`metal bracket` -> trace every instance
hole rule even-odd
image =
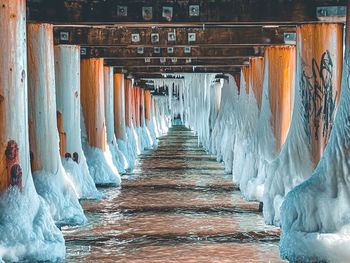
[[[184,47],[184,53],[186,54],[190,54],[191,52],[191,47]]]
[[[135,43],[140,41],[140,35],[138,33],[134,33],[131,35],[132,41],[133,42]]]
[[[126,6],[119,6],[118,4],[117,9],[117,16],[122,17],[126,17],[128,12],[128,7]]]
[[[168,41],[176,41],[176,32],[168,32]]]
[[[200,8],[199,5],[189,5],[189,16],[191,17],[195,16],[199,16],[200,12]]]
[[[151,36],[151,42],[154,43],[158,43],[159,41],[159,34],[157,33],[152,33]]]
[[[148,21],[152,19],[153,17],[153,11],[152,7],[142,7],[142,15],[144,20]]]
[[[296,33],[294,32],[285,32],[284,35],[284,43],[287,44],[292,44],[292,45],[296,44]]]
[[[61,32],[60,33],[60,40],[63,41],[68,41],[69,39],[69,32],[63,31]]]
[[[196,40],[196,33],[188,33],[188,42],[195,42]]]
[[[138,47],[137,50],[137,54],[143,54],[144,52],[144,47]]]
[[[168,47],[167,49],[167,53],[171,54],[174,53],[174,48],[172,47]]]
[[[87,55],[87,49],[85,48],[81,48],[80,50],[80,54],[83,56]]]
[[[316,8],[316,13],[318,20],[322,21],[335,22],[345,22],[346,20],[346,13],[347,9],[346,6],[322,6]]]

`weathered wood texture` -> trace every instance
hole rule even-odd
[[[250,70],[250,66],[246,65],[241,68],[242,74],[243,80],[244,78],[245,88],[245,93],[248,94],[249,94],[249,80]]]
[[[311,148],[312,160],[316,165],[322,155],[329,138],[334,118],[340,95],[343,54],[343,25],[339,24],[308,24],[297,27],[297,34],[298,42],[297,48],[298,52],[297,56],[299,69],[296,79],[301,85],[302,95],[302,102],[306,112],[305,121],[305,126],[308,132]]]
[[[126,127],[131,127],[132,115],[132,111],[131,106],[132,108],[131,97],[131,80],[129,79],[125,79],[124,81],[124,85],[125,103],[125,123]]]
[[[137,86],[136,85],[134,89],[135,97],[135,113],[136,127],[140,127],[140,106],[141,108],[140,99],[140,88]]]
[[[151,92],[149,90],[145,90],[144,93],[144,97],[145,113],[145,118],[147,122],[150,121],[151,117],[151,102],[152,104],[151,98],[152,100],[151,96]]]
[[[125,72],[129,72],[133,74],[143,75],[150,74],[178,73],[194,73],[192,72],[201,73],[230,73],[234,74],[240,71],[241,65],[235,65],[213,66],[209,65],[207,66],[198,66],[200,67],[192,66],[175,66],[169,67],[171,66],[157,67],[158,66],[152,67],[153,66],[147,67],[148,66],[140,67],[115,67],[115,72],[119,72],[123,73]]]
[[[32,171],[39,171],[43,170],[50,173],[56,174],[62,167],[59,155],[59,145],[57,125],[57,119],[55,87],[54,54],[53,39],[53,26],[50,24],[37,24],[31,23],[27,25],[28,39],[28,89],[29,111],[29,125],[30,147],[32,154]]]
[[[276,140],[275,145],[278,152],[284,143],[287,136],[290,125],[292,108],[292,89],[294,84],[295,68],[296,63],[295,50],[295,46],[276,46],[267,48],[265,52],[265,70],[269,73],[264,75],[269,79],[267,80],[269,101],[271,113],[271,125],[274,136]]]
[[[131,60],[117,59],[106,59],[105,64],[110,66],[137,67],[150,67],[150,66],[154,67],[175,66],[173,65],[180,66],[201,66],[203,67],[207,65],[209,66],[222,65],[228,66],[233,65],[242,65],[249,62],[249,58],[240,58],[232,59],[224,58],[214,59],[216,58],[208,59],[191,59],[191,61],[188,61],[184,58],[177,59],[176,61],[173,61],[172,58],[168,58],[165,62],[161,62],[160,59],[151,59],[150,62],[145,62],[145,59],[140,59],[136,60],[136,59]]]
[[[66,152],[67,136],[67,135],[64,130],[64,122],[62,113],[59,111],[57,111],[57,127],[59,135],[59,151],[61,156],[64,157]]]
[[[104,152],[106,148],[106,128],[105,123],[104,100],[104,93],[103,64],[104,62],[102,58],[92,58],[88,59],[81,59],[81,101],[84,119],[85,126],[87,134],[88,142],[91,146],[102,149]]]
[[[199,59],[226,58],[232,59],[233,58],[245,58],[251,56],[263,56],[264,51],[263,47],[253,47],[255,48],[247,47],[239,47],[241,48],[233,47],[217,48],[209,47],[211,48],[192,46],[190,52],[191,53],[185,53],[184,47],[176,47],[173,49],[173,53],[169,53],[167,49],[160,49],[160,53],[154,53],[154,48],[144,48],[143,54],[138,54],[136,46],[135,48],[115,47],[112,46],[107,48],[101,47],[84,47],[82,48],[84,52],[82,55],[83,58],[94,57],[101,57],[107,59],[115,58],[124,59],[130,59],[130,60],[143,58],[148,57],[159,59],[163,57],[174,58],[186,58],[190,57]]]
[[[1,34],[0,43],[0,193],[6,190],[11,182],[10,174],[12,167],[16,164],[20,164],[24,178],[25,183],[27,176],[31,176],[30,172],[27,115],[27,83],[26,44],[26,8],[24,0],[0,0],[0,36]],[[10,155],[6,155],[6,151],[8,144],[11,140],[15,141],[17,146],[11,147]]]
[[[260,112],[261,108],[261,105],[263,88],[264,72],[264,57],[254,57],[249,60],[250,64],[249,69],[250,67],[249,74],[249,84],[255,96],[258,106]]]
[[[238,23],[285,22],[317,21],[316,12],[316,7],[324,5],[346,5],[346,0],[296,0],[292,1],[288,0],[218,0],[214,1],[202,0],[191,0],[173,1],[163,0],[159,1],[149,0],[124,0],[120,1],[106,0],[89,1],[85,0],[44,0],[40,1],[34,0],[28,0],[29,12],[29,19],[37,21],[63,22],[76,23],[109,23],[113,24],[117,22],[143,22],[147,21],[156,22],[166,22],[170,20],[173,22],[234,22]],[[173,14],[172,19],[166,19],[163,15],[163,6],[168,6],[173,8]],[[194,4],[199,5],[199,12],[198,16],[189,16],[190,6]],[[152,17],[148,16],[147,20],[143,18],[142,8],[142,7],[152,7]],[[127,6],[127,16],[123,16],[121,11],[118,11],[118,6]]]
[[[125,95],[124,78],[124,74],[120,74],[116,73],[118,74],[114,74],[114,112],[115,134],[117,138],[117,139],[126,140],[126,134],[125,113]]]
[[[180,28],[176,29],[176,41],[168,41],[168,33],[174,32],[174,29],[167,29],[161,28],[155,29],[151,28],[141,29],[135,29],[131,30],[124,27],[119,28],[93,27],[59,27],[55,28],[55,44],[73,44],[98,47],[136,47],[140,46],[147,47],[156,47],[165,48],[169,47],[197,46],[201,47],[208,46],[222,45],[224,47],[237,45],[242,46],[268,45],[284,43],[283,32],[295,32],[295,27],[291,26],[285,26],[273,28],[268,27],[254,26],[255,27],[205,28]],[[140,36],[140,42],[133,42],[132,37],[133,33],[138,33]],[[67,41],[60,38],[61,32],[68,32],[68,37]],[[196,33],[195,40],[189,41],[188,33]],[[155,33],[159,34],[159,41],[153,41],[151,35]]]

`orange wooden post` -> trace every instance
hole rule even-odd
[[[151,92],[148,90],[146,90],[144,91],[145,95],[145,118],[147,122],[149,122],[151,118]]]
[[[105,123],[104,100],[104,93],[103,66],[104,60],[101,58],[91,58],[87,59],[81,59],[81,100],[82,108],[87,135],[89,145],[94,147],[99,148],[105,151],[106,147],[106,130]]]
[[[136,86],[135,89],[135,117],[136,127],[140,127],[140,92],[139,90],[140,88]]]
[[[253,57],[248,61],[250,61],[249,80],[249,84],[253,92],[257,102],[259,111],[261,110],[262,94],[263,90],[264,72],[264,57]]]
[[[249,92],[249,82],[250,78],[249,80],[250,70],[250,66],[246,65],[241,68],[242,74],[243,80],[244,78],[245,88],[245,92],[248,96]],[[242,79],[241,81],[243,81]],[[238,85],[237,86],[238,88]]]
[[[132,115],[132,105],[131,100],[132,102],[131,87],[131,81],[132,80],[126,79],[124,83],[125,97],[125,123],[126,127],[131,127]]]
[[[126,140],[126,136],[125,117],[125,99],[124,78],[124,74],[116,73],[118,74],[114,74],[114,112],[115,134],[117,139],[119,139]]]
[[[57,111],[57,125],[59,136],[59,146],[60,154],[63,158],[66,152],[66,134],[64,129],[64,125],[63,116],[61,112]]]
[[[140,94],[140,126],[143,127],[146,125],[145,118],[145,94],[144,89],[140,88],[139,92]]]
[[[295,61],[295,46],[283,45],[285,46],[272,46],[265,49],[265,69],[269,73],[267,74],[268,80],[269,99],[271,114],[271,125],[274,136],[276,140],[276,150],[279,151],[284,143],[287,136],[290,125],[292,109],[292,90],[294,81]]]
[[[321,157],[328,141],[334,118],[336,108],[339,102],[343,55],[343,40],[342,36],[343,28],[342,24],[327,24],[306,24],[297,27],[297,49],[298,51],[297,58],[299,70],[296,79],[301,85],[302,93],[302,103],[305,110],[305,126],[307,127],[311,148],[311,158],[314,164],[317,164]]]
[[[0,193],[5,191],[11,183],[22,187],[22,170],[25,177],[30,176],[29,159],[27,119],[27,83],[26,46],[26,22],[25,18],[26,14],[25,0],[1,0],[0,17],[0,36],[0,92]]]

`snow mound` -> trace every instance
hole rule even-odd
[[[33,185],[27,184],[25,189],[20,192],[19,188],[10,186],[8,190],[0,197],[0,262],[8,261],[15,262],[25,259],[31,261],[57,261],[65,257],[65,245],[63,235],[56,226],[50,214],[49,209],[45,201],[39,196],[36,193]]]
[[[45,171],[38,171],[33,173],[33,178],[36,190],[38,194],[42,196],[49,205],[51,214],[54,220],[57,225],[80,225],[85,224],[87,220],[85,216],[82,208],[78,200],[78,197],[76,189],[73,184],[73,183],[64,171],[63,172],[63,167],[55,174],[49,173]]]
[[[62,161],[63,167],[64,167],[67,174],[67,175],[73,184],[74,186],[79,199],[99,199],[103,196],[102,195],[97,189],[93,180],[89,173],[88,173],[84,175],[82,171],[82,167],[77,163],[70,158],[63,158]]]

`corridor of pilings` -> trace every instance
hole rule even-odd
[[[69,32],[56,30],[66,23],[44,23],[45,19],[26,22],[27,16],[38,16],[39,1],[0,0],[0,262],[273,262],[350,262],[350,161],[350,82],[350,0],[346,21],[331,20],[319,22],[297,21],[292,26],[296,37],[295,42],[279,43],[279,29],[267,21],[267,26],[258,29],[265,42],[238,65],[222,68],[214,64],[216,70],[190,71],[174,66],[170,72],[144,77],[136,70],[156,68],[152,63],[122,71],[108,59],[115,50],[104,57],[98,52],[85,54],[95,44],[102,48],[112,48],[117,39],[124,45],[119,51],[136,41],[131,35],[135,28],[126,30],[121,26],[111,29],[106,26],[73,25]],[[247,39],[245,34],[238,34],[241,40],[234,36],[239,25],[222,29],[213,27],[208,30],[203,25],[189,42],[201,41],[202,46],[216,39],[233,41],[236,46],[253,44],[239,42]],[[177,28],[180,33],[179,45],[182,49],[183,32]],[[25,5],[34,3],[34,14]],[[141,28],[144,32],[140,36],[156,34]],[[80,6],[66,3],[69,8],[76,10]],[[168,22],[170,9],[163,11]],[[85,41],[84,47],[71,39]],[[48,16],[56,11],[51,8]],[[341,1],[325,1],[336,4]]]

